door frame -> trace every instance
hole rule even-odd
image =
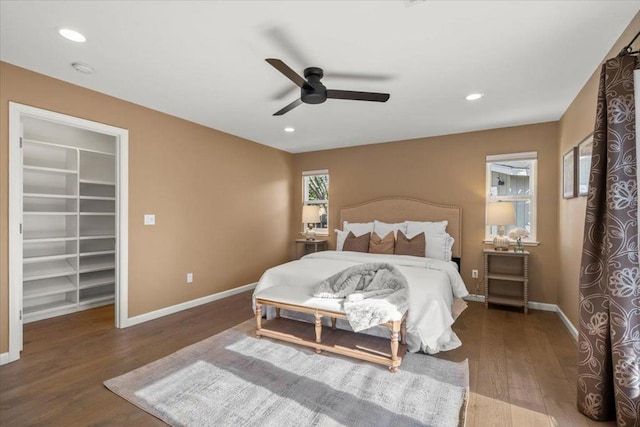
[[[118,276],[115,292],[115,326],[119,328],[126,327],[128,319],[128,148],[128,130],[96,122],[17,103],[10,101],[9,106],[9,308],[9,349],[7,363],[19,359],[23,344],[22,296],[23,286],[23,244],[21,225],[23,221],[22,204],[23,183],[22,170],[22,151],[20,147],[20,141],[22,134],[22,117],[30,117],[105,134],[116,137],[116,204],[117,208],[116,229],[118,236],[116,267]]]

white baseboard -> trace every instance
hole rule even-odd
[[[9,353],[7,352],[0,354],[0,366],[4,365],[10,362]]]
[[[557,305],[555,304],[528,301],[528,308],[544,311],[546,311],[557,312],[559,309]]]
[[[237,294],[243,292],[254,289],[258,282],[256,282],[214,294],[161,309],[126,319],[122,327],[129,327],[172,314],[208,303]]]
[[[576,341],[578,341],[578,337],[579,333],[577,329],[571,322],[562,310],[561,310],[558,306],[556,311],[563,322],[565,326],[568,330],[570,334],[574,339]]]
[[[577,341],[578,337],[578,331],[561,309],[555,304],[528,301],[528,308],[544,311],[556,312],[564,324],[571,336]],[[462,299],[467,301],[484,302],[485,298],[483,295],[470,294]]]

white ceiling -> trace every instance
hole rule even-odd
[[[0,1],[0,60],[292,153],[558,120],[639,9],[640,1],[428,1],[411,3],[403,1]],[[333,100],[317,105],[303,105],[278,118],[271,115],[300,96],[293,84],[263,60],[280,58],[301,75],[305,67],[316,66],[325,69],[324,84],[331,89],[389,92],[391,96],[387,103]],[[61,26],[76,29],[87,37],[86,43],[78,44],[65,40],[56,33]],[[69,63],[83,61],[96,70],[88,76],[74,71]],[[473,91],[487,94],[480,101],[468,102],[463,98]],[[284,126],[296,127],[296,133],[284,133]]]

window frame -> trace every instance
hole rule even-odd
[[[320,170],[302,171],[302,206],[309,205],[321,205],[326,204],[327,228],[314,228],[317,235],[325,236],[329,236],[329,193],[330,177],[328,169],[324,169]],[[327,189],[327,199],[323,200],[308,200],[308,194],[306,182],[306,178],[312,176],[323,176],[326,175]],[[302,224],[301,234],[305,234],[306,225]]]
[[[495,235],[491,233],[491,226],[486,224],[487,215],[489,203],[501,201],[508,202],[529,201],[530,205],[530,209],[529,218],[531,226],[530,235],[522,240],[524,245],[535,246],[539,245],[537,233],[537,195],[538,191],[537,172],[538,162],[537,151],[531,152],[523,152],[493,155],[486,155],[485,207],[485,238],[484,243],[492,243]],[[501,162],[507,162],[510,161],[531,161],[531,167],[529,177],[529,195],[509,195],[491,196],[491,165]]]

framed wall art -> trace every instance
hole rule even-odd
[[[577,151],[577,164],[578,196],[586,196],[588,193],[589,179],[593,146],[593,133],[592,133],[579,143]]]
[[[563,173],[562,190],[563,198],[567,199],[576,197],[577,193],[576,179],[577,171],[576,165],[577,161],[577,147],[572,147],[563,157]]]

